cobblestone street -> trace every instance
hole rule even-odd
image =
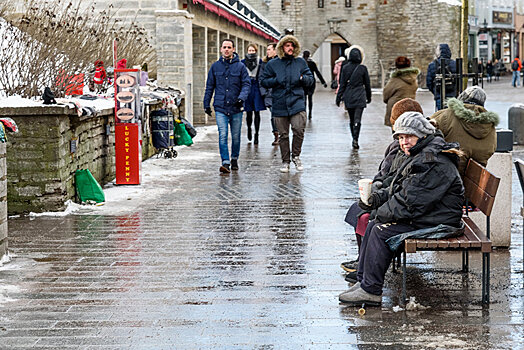
[[[339,305],[338,294],[349,288],[339,264],[358,255],[353,230],[343,221],[348,205],[358,197],[357,179],[374,176],[392,132],[382,124],[385,107],[380,93],[373,94],[373,101],[364,112],[359,151],[352,150],[347,116],[344,110],[335,106],[333,92],[317,89],[312,120],[307,125],[302,157],[305,171],[281,174],[279,148],[271,146],[272,136],[268,112],[262,113],[260,145],[248,142],[244,124],[238,173],[220,177],[217,127],[208,127],[193,146],[182,151],[176,160],[150,159],[144,165],[143,179],[145,191],[139,195],[107,203],[99,211],[88,207],[69,215],[9,218],[9,249],[14,256],[11,262],[0,268],[0,289],[7,297],[0,302],[0,349],[308,349],[414,349],[429,348],[450,349],[524,349],[524,312],[522,244],[522,221],[519,212],[522,196],[518,180],[514,174],[512,248],[495,250],[491,257],[491,304],[483,309],[481,303],[481,253],[470,253],[470,274],[461,273],[461,254],[457,252],[425,252],[408,256],[408,296],[412,296],[428,310],[394,312],[393,307],[399,305],[402,277],[400,273],[387,272],[382,308],[369,308],[365,316],[358,316],[357,308]],[[488,99],[503,114],[507,105],[522,100],[523,89],[512,95],[504,80],[504,92],[499,85],[488,88]],[[434,110],[432,96],[427,92],[417,94],[427,116]],[[161,177],[148,170],[157,167],[172,169],[172,173]],[[514,157],[522,157],[521,149],[516,149]]]

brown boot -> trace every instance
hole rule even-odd
[[[272,143],[273,146],[278,145],[279,145],[279,136],[278,132],[273,132],[274,136],[274,141]]]

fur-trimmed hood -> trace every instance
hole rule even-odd
[[[291,35],[285,35],[278,43],[276,49],[278,57],[282,59],[285,56],[283,48],[284,44],[288,42],[292,42],[294,45],[293,57],[298,57],[300,53],[300,48],[301,50],[300,44],[298,40],[295,36]]]
[[[393,78],[397,77],[401,79],[407,83],[408,84],[413,84],[417,82],[417,78],[420,73],[419,69],[415,67],[409,67],[407,68],[397,69],[391,73],[391,78]]]
[[[497,126],[499,122],[499,117],[496,113],[488,111],[483,107],[469,104],[465,104],[461,101],[455,98],[451,98],[448,102],[448,106],[460,121],[464,128],[469,134],[478,139],[482,139],[490,133],[493,127]]]

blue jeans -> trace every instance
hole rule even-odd
[[[226,164],[230,164],[230,161],[228,145],[228,124],[231,128],[232,142],[231,159],[238,159],[240,150],[241,129],[242,123],[242,117],[243,113],[239,113],[230,115],[229,116],[221,112],[215,111],[216,121],[218,127],[219,135],[219,148],[222,161],[222,165]]]
[[[513,71],[512,80],[512,85],[513,87],[520,86],[520,71]]]

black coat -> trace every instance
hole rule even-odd
[[[367,103],[371,103],[371,90],[369,74],[366,66],[360,64],[362,61],[360,50],[355,48],[350,51],[349,63],[345,64],[342,69],[339,82],[340,86],[336,98],[337,105],[343,100],[346,109],[353,108],[365,108]]]
[[[442,137],[431,135],[419,141],[410,151],[410,155],[399,168],[390,186],[375,192],[372,196],[378,196],[377,201],[382,204],[378,207],[375,219],[381,223],[388,223],[392,222],[407,223],[419,228],[433,227],[439,224],[446,224],[458,227],[462,216],[462,207],[464,200],[464,190],[462,181],[457,168],[458,157],[453,152],[459,145],[452,143],[446,143]]]
[[[322,84],[326,86],[326,83],[316,64],[313,60],[309,59],[306,61],[311,72],[313,76],[317,76]],[[304,91],[306,95],[311,95],[313,94],[316,87],[315,83],[308,88],[304,88]]]

